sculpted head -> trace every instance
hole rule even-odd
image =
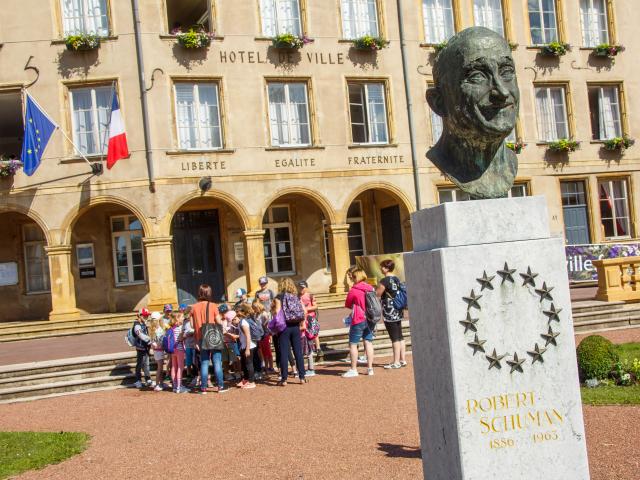
[[[514,63],[509,45],[503,37],[489,29],[481,27],[473,27],[460,32],[449,40],[446,47],[437,56],[433,71],[435,85],[427,91],[427,100],[433,111],[443,118],[444,130],[459,138],[467,138],[473,146],[503,141],[515,127],[519,105],[519,94]]]

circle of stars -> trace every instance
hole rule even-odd
[[[501,370],[503,359],[510,369],[510,375],[515,372],[524,373],[523,367],[527,359],[531,360],[531,365],[544,362],[544,355],[550,345],[557,346],[557,338],[561,333],[553,330],[552,322],[560,322],[560,314],[563,308],[555,308],[552,292],[555,288],[548,285],[543,281],[540,287],[536,282],[539,273],[534,273],[528,265],[526,272],[519,273],[516,268],[510,268],[506,261],[503,268],[496,271],[496,275],[488,275],[485,269],[482,275],[476,279],[480,287],[479,294],[474,287],[470,293],[462,298],[466,305],[466,318],[458,322],[464,327],[464,334],[470,331],[474,334],[473,341],[466,343],[473,351],[474,356],[478,353],[484,354],[489,369]],[[540,303],[546,301],[551,303],[543,312],[547,320],[547,330],[540,335],[545,342],[543,347],[537,342],[532,349],[526,351],[526,355],[519,357],[517,352],[511,353],[498,353],[495,347],[490,354],[485,349],[486,339],[481,339],[478,334],[478,323],[480,319],[472,316],[473,311],[481,312],[482,306],[479,301],[483,296],[482,292],[486,290],[494,290],[493,282],[497,275],[501,278],[501,285],[506,282],[515,284],[525,288],[530,288],[539,296]],[[518,283],[517,276],[521,278],[522,284]]]

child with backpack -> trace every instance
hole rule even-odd
[[[163,341],[163,346],[166,352],[171,355],[171,377],[173,385],[173,389],[174,393],[185,393],[189,390],[182,386],[182,373],[184,368],[185,356],[185,351],[183,335],[183,325],[184,315],[180,312],[171,313],[170,323],[170,327],[165,334]]]
[[[195,355],[196,351],[195,346],[195,332],[192,325],[191,314],[191,306],[181,305],[179,310],[184,314],[183,329],[183,335],[185,350],[185,364],[186,374],[189,379],[195,378],[197,374],[195,366]]]
[[[141,308],[131,329],[137,356],[135,371],[135,375],[136,381],[134,385],[135,388],[141,388],[146,385],[142,383],[142,372],[144,372],[147,387],[151,387],[152,383],[150,378],[149,363],[149,353],[151,344],[151,340],[146,323],[151,314],[147,308]]]
[[[162,344],[165,333],[165,330],[162,326],[161,319],[152,317],[149,326],[149,330],[152,341],[151,346],[153,351],[154,359],[156,363],[156,384],[154,391],[158,392],[163,390],[165,386],[163,382],[164,380],[165,353]]]
[[[227,310],[223,317],[223,326],[224,339],[228,356],[229,366],[229,370],[233,371],[232,379],[237,380],[242,380],[241,371],[240,352],[238,343],[239,337],[237,314],[235,310]],[[231,371],[229,371],[229,375],[231,378]]]
[[[318,318],[319,314],[318,310],[318,306],[314,296],[309,290],[307,281],[302,280],[298,282],[299,294],[300,299],[305,309],[307,321],[312,324],[312,328],[307,330],[307,339],[312,340],[314,344],[313,350],[315,355],[322,358],[323,354],[320,344],[319,333],[320,328]],[[309,330],[316,332],[309,336]]]
[[[393,274],[395,268],[395,264],[392,260],[388,259],[380,262],[380,268],[384,276],[380,281],[376,290],[377,295],[381,298],[383,318],[384,323],[392,343],[393,353],[393,361],[383,367],[386,369],[398,369],[407,365],[406,358],[406,347],[402,329],[403,311],[407,307],[406,298],[406,289],[398,277]]]
[[[358,345],[361,339],[364,343],[367,360],[367,374],[371,376],[374,372],[373,368],[374,350],[373,345],[375,324],[379,319],[377,314],[381,313],[379,303],[372,286],[367,283],[367,275],[362,269],[356,269],[351,273],[354,284],[348,292],[345,302],[345,307],[351,310],[349,337],[350,358],[351,368],[342,375],[345,379],[359,376],[357,368],[358,356]]]
[[[252,309],[254,314],[253,319],[262,326],[264,334],[262,338],[258,342],[258,351],[267,373],[274,373],[275,371],[273,367],[273,355],[271,349],[271,334],[268,328],[268,324],[271,319],[271,316],[269,312],[265,310],[264,305],[258,298],[252,304]]]
[[[242,381],[238,385],[239,388],[246,389],[252,389],[256,387],[255,381],[254,360],[254,356],[257,350],[256,335],[252,335],[252,327],[255,327],[250,323],[256,321],[250,317],[253,312],[249,304],[243,303],[237,307],[237,315],[239,330],[240,356],[243,375]]]

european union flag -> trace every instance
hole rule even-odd
[[[30,96],[27,93],[26,98],[25,129],[21,158],[24,172],[30,177],[38,167],[45,149],[50,138],[57,126]]]

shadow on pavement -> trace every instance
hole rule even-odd
[[[422,458],[421,453],[421,449],[418,447],[410,447],[403,445],[392,444],[384,443],[378,443],[378,449],[383,452],[384,452],[387,457],[398,458]]]

